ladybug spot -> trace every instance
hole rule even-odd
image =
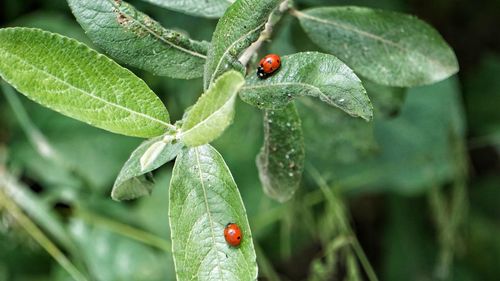
[[[237,239],[240,240],[240,236],[238,236]]]

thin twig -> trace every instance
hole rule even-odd
[[[289,5],[288,0],[284,0],[280,5],[278,9],[270,15],[268,20],[265,26],[258,39],[247,48],[242,54],[239,59],[240,63],[245,66],[246,66],[251,59],[254,54],[258,52],[264,42],[270,39],[273,31],[273,28],[276,24],[280,20],[283,13],[288,10]]]

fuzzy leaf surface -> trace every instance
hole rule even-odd
[[[0,76],[18,90],[29,98],[43,105],[68,116],[109,131],[126,135],[146,138],[161,135],[173,126],[169,123],[169,114],[161,101],[149,88],[146,83],[129,71],[108,58],[96,52],[85,45],[73,39],[36,29],[26,28],[6,28],[0,30]]]
[[[301,125],[301,121],[295,105],[292,101],[282,110],[266,110],[264,113],[264,143],[256,160],[259,173],[259,177],[265,193],[270,197],[280,202],[284,202],[292,198],[293,195],[300,186],[304,165],[305,155],[304,140]]]
[[[235,71],[229,71],[218,78],[215,83],[211,86],[207,92],[203,94],[190,110],[182,126],[182,131],[181,138],[184,143],[189,146],[196,146],[209,143],[221,135],[228,126],[232,123],[234,115],[235,100],[238,92],[245,83],[243,76],[239,73]]]
[[[183,147],[182,143],[174,140],[166,144],[151,163],[144,170],[141,164],[141,159],[151,148],[156,146],[163,141],[163,135],[143,142],[131,155],[122,168],[114,184],[111,196],[115,200],[131,200],[151,193],[153,186],[153,182],[152,177],[149,173],[175,158],[180,152]]]
[[[371,120],[373,115],[372,105],[360,80],[350,68],[334,56],[315,52],[304,52],[281,57],[281,67],[273,75],[266,79],[260,79],[253,73],[247,77],[246,84],[239,95],[245,102],[263,109],[281,109],[294,98],[301,96],[311,96],[316,97],[330,105],[335,106],[353,116],[361,117],[366,120]]]
[[[165,29],[157,22],[124,1],[104,0],[68,0],[69,5],[78,21],[92,41],[105,50],[110,56],[129,65],[143,69],[157,75],[183,79],[189,79],[203,76],[203,69],[209,44],[205,42],[194,41],[176,31]]]
[[[238,56],[258,38],[273,10],[280,4],[281,0],[267,0],[263,1],[247,0],[237,0],[234,4],[229,7],[225,13],[220,19],[214,32],[209,50],[205,67],[204,82],[204,87],[206,90],[215,79],[231,68],[237,69],[243,72],[244,68],[238,60]]]
[[[257,270],[256,257],[245,209],[235,182],[221,155],[211,145],[205,145],[183,150],[177,159],[173,171],[169,193],[169,211],[172,246],[172,251],[176,268],[177,280],[257,280]],[[243,237],[239,247],[232,247],[224,240],[224,229],[228,223],[235,223],[240,227]]]
[[[321,7],[309,9],[295,13],[308,36],[320,47],[336,56],[361,75],[377,83],[390,86],[409,87],[433,83],[445,79],[458,71],[458,63],[453,51],[436,30],[428,24],[416,17],[400,13],[360,7]]]

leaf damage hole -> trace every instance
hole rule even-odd
[[[121,12],[118,12],[117,16],[117,20],[120,25],[127,25],[129,24],[129,20],[126,15]]]

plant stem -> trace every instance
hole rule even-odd
[[[145,231],[120,222],[115,221],[98,215],[94,213],[86,211],[87,210],[78,209],[75,215],[80,217],[89,223],[95,224],[106,228],[113,232],[118,234],[157,248],[166,252],[171,252],[171,244],[167,240]]]
[[[22,211],[10,198],[4,191],[4,187],[0,187],[0,206],[4,207],[28,233],[31,237],[47,251],[59,264],[62,267],[69,273],[74,280],[80,281],[84,281],[88,280],[69,260],[49,238],[25,215]]]
[[[254,54],[258,52],[264,42],[270,39],[272,34],[273,28],[276,24],[281,18],[283,13],[288,10],[289,0],[284,0],[280,5],[277,10],[272,13],[271,14],[265,26],[263,31],[261,32],[260,37],[245,50],[240,57],[239,60],[242,65],[246,66],[251,59]]]
[[[291,14],[293,16],[298,18],[299,17],[303,15],[303,13],[299,11],[294,8],[290,8],[289,10],[289,14]]]

